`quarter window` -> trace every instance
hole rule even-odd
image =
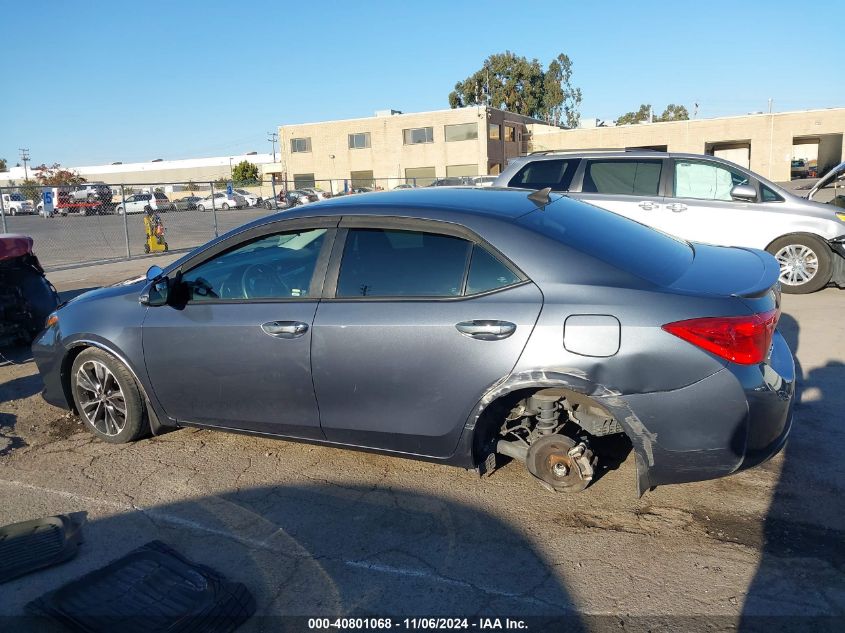
[[[369,132],[362,133],[348,134],[348,144],[350,149],[368,148],[371,147],[371,138]]]
[[[595,193],[613,195],[657,195],[658,191],[662,166],[662,161],[656,160],[588,160],[585,170],[582,191],[586,193]]]
[[[472,244],[460,238],[438,234],[415,231],[372,229],[353,229],[348,232],[337,284],[336,297],[455,297],[461,295],[464,276]]]
[[[433,127],[424,127],[422,128],[412,128],[403,130],[403,140],[406,145],[414,144],[433,143]]]
[[[782,197],[774,191],[765,185],[761,184],[760,186],[761,194],[761,198],[762,202],[782,202],[784,201]]]
[[[291,153],[306,152],[311,152],[311,137],[305,138],[291,138]]]
[[[715,163],[691,161],[676,161],[675,166],[674,191],[674,197],[707,200],[733,201],[729,192],[735,185],[748,184],[749,180],[746,175]]]
[[[182,280],[191,301],[238,301],[268,299],[288,299],[314,296],[311,281],[325,234],[326,228],[280,233],[255,239],[215,257],[190,270],[183,275]]]
[[[502,288],[519,282],[520,278],[508,267],[482,247],[474,244],[470,268],[467,279],[466,294],[474,294]]]
[[[541,189],[549,187],[554,191],[567,191],[579,163],[579,159],[561,160],[540,160],[531,162],[522,167],[513,178],[509,181],[508,186],[532,189]]]

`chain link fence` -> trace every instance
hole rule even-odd
[[[220,181],[147,184],[123,184],[85,183],[80,185],[48,187],[34,186],[0,187],[0,233],[23,234],[34,238],[36,253],[44,269],[53,270],[80,265],[140,257],[163,252],[185,252],[240,225],[268,214],[335,196],[422,186],[459,185],[487,186],[494,177],[400,178],[376,178],[363,174],[356,178],[327,180],[264,181],[241,186]]]

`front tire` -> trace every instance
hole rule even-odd
[[[201,204],[197,206],[197,210],[204,213],[205,209],[204,205]]]
[[[822,240],[812,235],[793,235],[781,237],[772,242],[766,250],[776,258],[780,267],[780,274],[779,278],[783,292],[789,294],[806,294],[818,291],[827,285],[830,281],[832,273],[832,254],[828,245]]]
[[[222,207],[220,208],[224,211],[225,211],[229,210],[229,206],[227,203],[223,203]]]
[[[90,348],[80,353],[73,362],[71,373],[71,388],[75,405],[84,424],[95,436],[109,443],[127,443],[138,439],[148,433],[150,428],[140,391],[131,373],[118,359],[100,349]]]

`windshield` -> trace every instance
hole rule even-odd
[[[23,201],[24,199],[22,195],[18,193],[12,193],[14,194],[10,194],[10,200],[15,201]]]

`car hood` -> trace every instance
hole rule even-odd
[[[775,258],[767,252],[748,248],[714,246],[696,243],[692,245],[695,251],[694,259],[683,274],[668,287],[674,290],[699,294],[726,296],[752,296],[761,294],[776,284],[780,273],[780,268]]]
[[[105,298],[132,294],[139,295],[147,282],[145,275],[119,282],[112,285],[88,291],[73,298],[62,305],[67,305],[85,303]]]
[[[813,197],[818,191],[832,182],[836,179],[841,178],[845,178],[845,161],[830,170],[823,178],[821,178],[807,194],[807,199],[812,200]]]

